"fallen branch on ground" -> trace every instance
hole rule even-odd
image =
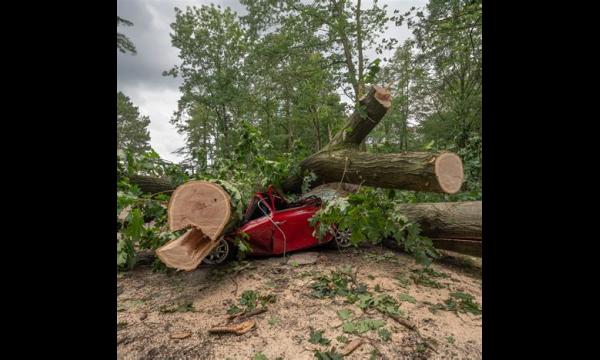
[[[248,320],[237,324],[226,326],[215,327],[208,330],[209,333],[232,333],[238,335],[244,334],[249,331],[254,327],[256,323],[252,320]]]

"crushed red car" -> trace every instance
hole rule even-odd
[[[314,228],[309,223],[309,219],[321,208],[322,202],[321,198],[314,196],[308,196],[289,204],[283,196],[270,185],[266,192],[255,193],[245,212],[242,224],[238,229],[225,235],[219,243],[203,261],[208,264],[219,264],[232,257],[237,248],[233,243],[233,239],[240,231],[248,235],[248,241],[252,249],[249,255],[265,256],[270,255],[279,255],[290,252],[306,249],[325,244],[333,243],[340,247],[350,247],[350,232],[335,230],[320,240],[313,235]]]

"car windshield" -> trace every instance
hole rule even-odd
[[[247,214],[245,221],[250,221],[267,215],[271,213],[270,212],[269,207],[265,204],[263,200],[257,196],[253,199],[252,204],[250,210]]]

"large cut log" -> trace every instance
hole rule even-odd
[[[343,178],[345,182],[370,186],[432,192],[440,192],[452,194],[459,191],[463,180],[463,168],[461,160],[457,155],[447,152],[441,153],[411,152],[384,154],[373,154],[351,150],[342,149],[330,152],[321,152],[310,157],[303,161],[302,166],[314,172],[322,182],[338,181]]]
[[[482,240],[482,201],[469,201],[467,202],[458,202],[401,204],[399,207],[400,212],[408,218],[409,220],[420,224],[422,230],[422,234],[431,238],[442,238],[472,240]]]
[[[190,181],[178,187],[171,196],[168,207],[168,225],[171,231],[175,231],[191,227],[197,228],[214,241],[219,237],[230,220],[231,216],[231,203],[229,195],[221,186],[210,182],[202,181]]]
[[[176,189],[175,188],[171,183],[171,182],[165,179],[142,175],[133,174],[128,177],[130,183],[138,186],[142,192],[154,194],[154,193],[165,192]]]
[[[341,181],[370,186],[432,192],[439,192],[452,194],[458,192],[462,185],[464,175],[462,161],[457,155],[449,152],[434,153],[418,152],[406,152],[391,154],[374,154],[358,151],[359,146],[369,133],[381,120],[391,106],[389,90],[379,86],[373,86],[359,102],[358,108],[350,117],[346,124],[334,137],[330,143],[318,152],[303,160],[300,165],[301,173],[312,171],[318,177],[313,186],[328,182]],[[300,193],[302,185],[302,176],[297,174],[289,177],[284,183],[282,188],[287,192]]]
[[[156,250],[156,255],[169,267],[187,271],[194,270],[218,243],[224,233],[233,228],[239,219],[240,212],[232,202],[230,195],[224,186],[209,181],[190,181],[178,187],[171,196],[168,207],[168,225],[171,231],[189,229],[185,234],[178,238],[170,241]]]

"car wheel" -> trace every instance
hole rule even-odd
[[[216,247],[203,259],[204,263],[212,265],[221,264],[227,260],[231,252],[231,245],[222,237]]]
[[[349,229],[343,230],[335,229],[334,234],[334,240],[336,245],[340,248],[347,248],[351,246],[352,244],[350,240],[351,234],[351,230]]]

